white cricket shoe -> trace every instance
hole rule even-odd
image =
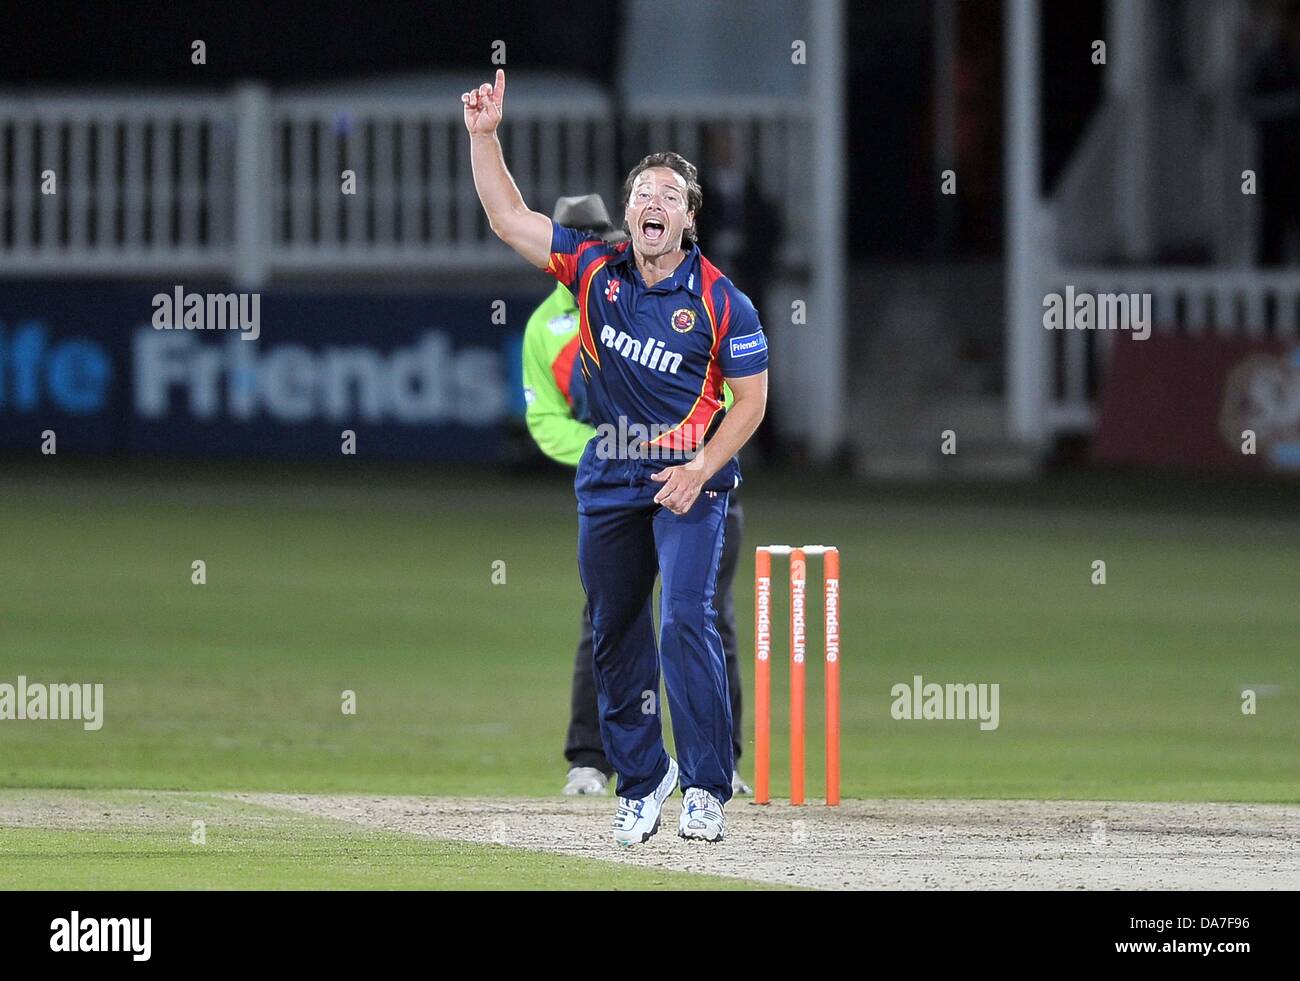
[[[732,790],[733,796],[752,796],[753,792],[752,787],[746,783],[739,770],[733,770],[732,785]]]
[[[603,795],[607,794],[608,777],[598,769],[593,767],[580,766],[571,768],[568,772],[563,792],[565,796],[590,795]]]
[[[685,791],[683,804],[679,822],[679,836],[685,839],[693,839],[715,842],[722,840],[725,832],[723,806],[719,800],[703,788],[690,788]]]
[[[651,796],[635,800],[619,796],[613,828],[614,839],[622,846],[644,843],[659,830],[663,804],[676,788],[679,770],[675,760],[669,757],[668,771]]]

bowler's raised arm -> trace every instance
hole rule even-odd
[[[475,187],[493,232],[507,244],[536,267],[544,268],[549,264],[552,229],[550,217],[528,209],[506,166],[496,131],[501,120],[505,88],[505,72],[498,68],[494,86],[485,82],[476,89],[462,94],[465,124],[470,135],[472,168]]]

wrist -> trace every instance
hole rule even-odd
[[[716,471],[718,467],[712,467],[706,457],[707,452],[707,448],[701,448],[699,452],[686,463],[684,467],[699,474],[703,480],[708,480]]]

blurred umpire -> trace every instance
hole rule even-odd
[[[533,313],[526,326],[522,358],[527,427],[534,440],[547,457],[574,468],[595,431],[588,421],[585,384],[576,357],[579,345],[577,306],[566,287],[558,283],[553,293]],[[605,794],[613,771],[602,748],[595,686],[591,622],[585,604],[571,690],[571,713],[564,752],[570,766],[564,788],[565,795]],[[724,647],[733,727],[732,734],[735,759],[741,759],[742,704],[732,587],[739,558],[743,533],[743,510],[733,491],[728,510],[717,588],[717,627]],[[560,198],[552,216],[554,224],[597,233],[611,243],[626,240],[628,236],[614,227],[599,194]],[[740,796],[752,793],[737,771],[733,772],[733,793]],[[724,389],[724,405],[731,406],[731,391]]]

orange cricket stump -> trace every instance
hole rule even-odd
[[[790,689],[790,803],[796,806],[804,804],[805,750],[805,722],[806,598],[806,557],[803,550],[794,547],[790,554]]]
[[[840,631],[839,614],[839,553],[837,548],[829,547],[823,556],[825,639],[825,661],[824,670],[825,706],[826,802],[830,807],[840,803],[840,695],[839,672]]]
[[[765,805],[769,800],[770,732],[770,646],[771,600],[771,555],[765,549],[757,548],[755,558],[755,745],[755,801]]]

